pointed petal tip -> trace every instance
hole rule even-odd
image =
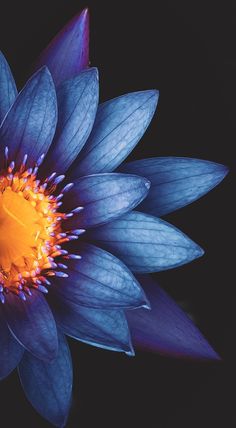
[[[135,352],[132,345],[131,345],[129,350],[124,352],[126,353],[125,354],[130,357],[135,357]]]
[[[230,168],[229,167],[225,165],[221,165],[222,169],[222,179],[224,179],[228,174],[230,170]]]
[[[151,186],[151,183],[147,178],[144,183],[145,187],[149,190]]]
[[[95,78],[98,80],[99,80],[99,72],[97,67],[91,67],[85,70],[86,72],[91,74]]]
[[[159,90],[155,89],[149,89],[151,90],[146,90],[147,95],[149,92],[151,98],[152,97],[153,97],[155,101],[155,105],[157,105],[159,98]]]
[[[85,8],[84,8],[80,14],[80,16],[84,18],[84,19],[88,19],[89,17],[89,8],[87,7]]]
[[[89,25],[89,7],[85,8],[81,11],[80,11],[73,16],[72,17],[67,23],[64,28],[68,28],[75,27],[78,25],[81,29],[81,26],[88,27]]]
[[[196,243],[196,251],[195,249],[196,258],[200,258],[201,257],[205,254],[205,250],[198,245]]]

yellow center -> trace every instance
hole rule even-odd
[[[36,288],[47,282],[45,276],[51,276],[55,274],[53,270],[56,266],[53,258],[61,255],[60,244],[68,240],[61,231],[61,220],[67,216],[57,211],[59,205],[56,198],[50,194],[55,190],[55,185],[47,183],[47,179],[42,183],[36,179],[36,174],[32,173],[32,170],[20,170],[12,175],[12,169],[8,168],[7,172],[0,176],[0,283],[1,291],[11,291],[18,294],[29,291],[31,287]]]

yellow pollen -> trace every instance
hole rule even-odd
[[[30,288],[39,288],[39,284],[47,283],[46,276],[53,276],[55,265],[52,255],[57,252],[60,256],[60,246],[61,220],[65,218],[65,214],[57,211],[58,207],[57,198],[50,194],[56,189],[46,185],[46,180],[42,183],[36,179],[36,175],[31,171],[21,167],[20,170],[14,173],[9,173],[9,168],[1,173],[0,178],[0,284],[1,292],[6,292],[10,291],[19,294],[23,292],[30,294]]]

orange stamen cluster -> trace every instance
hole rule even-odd
[[[24,300],[27,294],[31,295],[30,289],[34,288],[42,292],[47,292],[48,277],[55,276],[67,277],[69,275],[59,270],[68,268],[62,263],[56,263],[54,258],[81,258],[61,248],[64,243],[77,238],[84,231],[79,229],[68,232],[62,231],[61,225],[63,221],[72,216],[83,207],[79,207],[72,212],[67,214],[60,212],[59,209],[62,204],[61,200],[64,192],[69,190],[73,186],[72,182],[63,188],[59,196],[54,196],[58,184],[63,180],[65,176],[57,176],[55,172],[42,181],[37,179],[37,173],[44,156],[40,157],[33,168],[26,168],[27,155],[25,156],[19,169],[14,172],[15,168],[14,162],[8,163],[8,152],[7,147],[5,151],[6,167],[0,174],[0,299],[4,304],[6,292],[13,292]]]

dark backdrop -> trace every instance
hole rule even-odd
[[[208,195],[186,208],[168,216],[168,220],[184,231],[206,250],[206,255],[192,264],[157,275],[161,285],[178,301],[186,303],[204,334],[223,358],[222,364],[210,364],[185,363],[139,352],[135,358],[129,358],[124,355],[104,351],[75,342],[70,342],[74,364],[74,400],[68,427],[141,427],[160,428],[235,427],[234,397],[230,389],[235,383],[233,341],[236,340],[233,315],[233,301],[235,250],[231,250],[234,241],[233,216],[233,163],[236,132],[235,104],[236,94],[236,5],[234,1],[222,2],[219,7],[213,2],[173,0],[132,2],[108,1],[51,0],[46,2],[3,2],[1,6],[0,29],[1,48],[11,64],[19,85],[24,83],[30,64],[55,33],[76,13],[87,4],[91,9],[91,64],[99,67],[101,84],[101,99],[104,100],[127,92],[157,87],[161,92],[158,112],[145,136],[130,158],[173,155],[207,159],[231,166],[231,173],[222,184]],[[50,426],[27,404],[15,373],[0,384],[1,427],[10,428],[16,425],[28,428],[45,428]]]

